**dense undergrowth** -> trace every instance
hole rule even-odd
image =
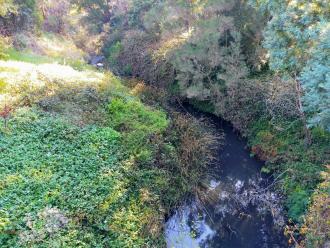
[[[291,127],[285,130],[277,130],[270,124],[270,120],[264,119],[253,122],[249,130],[249,138],[252,151],[260,157],[268,162],[268,168],[282,173],[281,178],[282,182],[281,186],[284,192],[288,197],[287,201],[288,215],[296,222],[302,221],[302,217],[306,210],[309,202],[309,197],[318,183],[321,182],[320,173],[325,170],[326,159],[329,157],[329,150],[330,134],[321,129],[317,128],[311,130],[313,143],[307,148],[304,139],[304,134],[302,125],[299,121]]]
[[[298,246],[317,247],[329,243],[330,232],[316,234],[315,225],[309,226],[305,220],[311,206],[326,202],[325,198],[313,196],[319,184],[325,180],[321,177],[330,161],[329,118],[329,33],[329,1],[280,1],[276,0],[254,1],[218,0],[192,1],[138,1],[122,0],[115,3],[109,9],[109,19],[105,22],[99,21],[108,15],[98,10],[106,8],[100,4],[90,7],[90,0],[80,0],[79,5],[90,13],[100,13],[97,17],[92,14],[86,16],[82,21],[89,24],[92,32],[99,27],[102,44],[101,51],[112,69],[121,75],[140,78],[157,89],[162,88],[170,92],[183,101],[189,101],[199,108],[217,115],[231,122],[238,131],[247,138],[252,151],[250,155],[255,155],[267,162],[262,171],[274,174],[276,188],[283,194],[289,222],[286,231],[291,242]],[[329,209],[319,213],[319,226],[326,226],[329,222]],[[308,241],[303,241],[305,233]],[[109,30],[102,27],[109,25]],[[298,229],[302,230],[300,236]]]
[[[278,187],[286,196],[285,204],[291,223],[304,223],[300,230],[303,235],[307,235],[307,247],[317,247],[322,245],[328,238],[330,228],[326,228],[321,231],[315,226],[310,225],[306,220],[305,214],[307,214],[309,206],[313,207],[313,204],[321,205],[328,204],[328,197],[318,197],[317,193],[313,194],[320,183],[329,179],[327,173],[325,177],[320,177],[324,172],[328,170],[326,166],[329,162],[330,158],[329,148],[330,140],[330,133],[321,128],[316,127],[311,129],[311,134],[312,144],[307,146],[306,143],[303,125],[299,119],[288,128],[281,130],[276,129],[271,123],[270,119],[261,119],[252,123],[248,131],[248,135],[249,143],[252,148],[252,152],[267,162],[265,169],[266,172],[273,171],[277,172],[277,182]],[[324,208],[317,214],[323,217],[313,220],[318,222],[319,227],[328,226],[329,218],[329,209]],[[289,226],[286,227],[286,232],[291,235],[298,231],[296,227]],[[329,184],[323,184],[323,192],[330,192]]]
[[[200,129],[201,124],[180,114],[174,114],[170,117],[159,107],[148,107],[140,101],[135,89],[127,89],[118,78],[109,73],[105,74],[91,70],[78,71],[68,66],[53,64],[34,64],[9,60],[0,62],[0,102],[1,108],[0,141],[0,239],[1,247],[155,247],[165,246],[162,231],[165,214],[174,206],[195,190],[205,171],[211,146],[215,144],[215,139]],[[196,146],[191,147],[190,142]]]
[[[157,230],[139,218],[149,211],[161,212],[177,202],[184,194],[193,191],[205,170],[206,161],[211,159],[209,147],[202,144],[214,144],[214,137],[206,135],[200,130],[201,124],[187,116],[163,113],[162,106],[170,110],[165,102],[174,99],[187,100],[201,110],[215,114],[227,120],[248,139],[252,155],[267,161],[263,171],[273,173],[276,187],[285,195],[285,204],[290,222],[285,231],[297,247],[321,247],[329,244],[329,176],[327,166],[330,162],[329,105],[329,43],[330,27],[329,2],[316,0],[289,1],[271,0],[255,1],[225,0],[181,1],[136,0],[98,1],[91,0],[27,1],[0,0],[0,35],[0,58],[7,61],[0,61],[0,113],[3,118],[1,137],[10,143],[16,137],[20,137],[24,128],[48,121],[52,125],[74,128],[79,136],[108,133],[119,152],[114,154],[121,176],[134,178],[123,195],[127,198],[116,198],[116,204],[124,209],[117,219],[127,236],[127,242],[157,242],[158,235],[149,235],[149,230]],[[99,223],[92,218],[75,218],[78,212],[54,207],[33,209],[34,217],[31,221],[10,222],[4,210],[2,226],[17,225],[6,231],[6,242],[14,242],[19,239],[17,233],[33,230],[32,226],[43,226],[51,213],[66,222],[75,224],[72,230],[92,230],[109,246],[102,231],[108,232],[106,228],[95,228]],[[144,91],[142,83],[133,84],[131,89],[125,88],[114,76],[97,73],[84,63],[83,56],[105,55],[104,66],[117,74],[142,79],[154,89]],[[132,212],[140,226],[128,227],[122,223],[132,223],[124,213]],[[151,194],[152,203],[142,204],[137,198]],[[26,113],[28,121],[23,125],[19,120],[22,106]],[[111,242],[125,242],[110,228],[112,232]],[[53,236],[46,232],[45,239]],[[57,65],[44,65],[56,61]],[[159,223],[150,218],[150,223]],[[110,135],[116,133],[117,139]],[[64,139],[71,146],[72,142]]]
[[[296,246],[321,247],[328,238],[329,234],[329,210],[327,206],[329,201],[329,174],[325,173],[328,169],[326,166],[330,160],[329,146],[330,142],[330,133],[321,128],[316,127],[311,129],[311,137],[312,143],[309,145],[306,144],[305,134],[303,124],[299,118],[286,118],[283,116],[274,123],[274,118],[268,113],[262,110],[264,106],[251,102],[245,102],[241,98],[244,108],[237,108],[236,111],[228,106],[231,115],[220,114],[220,116],[238,125],[236,127],[239,132],[248,139],[248,143],[251,148],[251,154],[266,162],[265,166],[261,170],[266,173],[274,173],[274,184],[281,193],[286,196],[285,201],[285,205],[289,221],[285,231],[288,235],[292,243],[296,242]],[[191,103],[197,108],[203,111],[215,114],[218,114],[213,105],[208,102],[200,102],[192,101]],[[246,115],[245,109],[251,109],[252,107],[258,114],[252,118]],[[297,234],[307,235],[307,240],[300,242],[301,237]],[[244,118],[247,120],[243,124],[238,118]],[[321,182],[321,189],[315,192],[315,187],[316,189]]]

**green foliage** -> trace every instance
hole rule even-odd
[[[13,48],[9,48],[5,51],[7,55],[5,59],[8,60],[21,61],[35,64],[50,63],[54,61],[55,60],[46,56],[38,55],[37,55],[31,52],[25,52],[19,51]]]
[[[114,247],[138,247],[152,241],[151,236],[142,235],[151,218],[159,218],[159,201],[153,190],[164,191],[156,181],[163,180],[165,175],[156,169],[143,170],[135,168],[134,161],[134,153],[126,149],[125,138],[125,131],[121,134],[110,127],[102,127],[88,126],[82,129],[78,128],[59,118],[54,118],[46,114],[35,112],[26,108],[17,111],[9,123],[9,133],[1,132],[1,148],[0,165],[1,185],[2,227],[0,234],[0,239],[3,247],[20,247],[24,246],[37,247],[48,244],[69,244],[73,245],[81,243],[91,247],[96,244],[101,247],[109,246]],[[133,107],[137,106],[139,110],[135,116],[130,118],[137,119],[126,124],[128,129],[137,136],[141,142],[147,143],[143,131],[151,133],[160,132],[168,125],[164,115],[145,108],[140,103],[126,106],[118,100],[110,106],[110,117],[116,127],[123,121],[128,121],[128,113],[133,114]],[[48,236],[49,228],[43,227],[43,223],[32,225],[39,229],[31,228],[26,219],[30,216],[34,221],[38,221],[37,216],[48,207],[59,209],[68,220],[68,225],[61,226]],[[143,188],[149,198],[145,200],[141,199]],[[134,151],[141,149],[140,144],[135,144]],[[145,166],[144,160],[141,164]]]
[[[101,176],[108,170],[116,170],[118,161],[118,145],[120,134],[109,128],[95,128],[91,127],[84,130],[80,130],[59,119],[55,119],[51,117],[36,115],[27,110],[21,110],[10,122],[9,127],[11,131],[10,134],[1,133],[1,143],[2,155],[0,159],[2,184],[1,182],[2,210],[10,214],[10,222],[1,234],[2,244],[6,247],[18,246],[18,236],[8,234],[12,230],[18,230],[24,224],[24,216],[36,214],[47,206],[55,206],[66,212],[71,218],[78,214],[82,214],[93,220],[103,200],[111,193],[111,189],[118,179]],[[24,149],[21,148],[24,143]]]
[[[303,97],[303,100],[305,104],[304,108],[306,112],[311,114],[311,117],[309,121],[310,126],[317,126],[319,125],[330,131],[330,75],[330,20],[328,23],[321,26],[321,31],[320,35],[319,42],[316,46],[311,49],[311,57],[306,64],[301,74],[300,79],[302,83],[305,94]]]
[[[291,1],[267,0],[243,1],[209,0],[205,1],[133,1],[119,1],[112,3],[116,8],[103,12],[104,24],[110,25],[110,30],[102,29],[110,38],[106,40],[104,50],[115,68],[124,75],[139,77],[154,85],[162,85],[174,94],[180,95],[188,99],[204,111],[210,111],[232,122],[235,127],[248,137],[254,152],[261,158],[269,162],[268,170],[284,173],[282,188],[289,198],[287,206],[291,217],[298,221],[304,212],[309,197],[319,181],[323,164],[328,162],[327,146],[329,121],[329,36],[329,3],[325,1]],[[297,103],[298,97],[293,78],[298,80],[303,88],[303,108],[308,118],[314,142],[307,150],[303,140],[304,133],[303,124],[299,115],[301,110]],[[291,77],[282,78],[272,71],[286,72]],[[103,9],[104,0],[92,8]],[[83,1],[87,10],[89,1]],[[268,64],[273,71],[268,70]],[[126,124],[121,124],[124,130]],[[263,39],[264,49],[261,45]],[[112,10],[117,8],[118,12]],[[129,71],[124,70],[129,67]]]
[[[286,71],[298,77],[303,87],[304,91],[303,101],[304,103],[304,111],[310,115],[309,122],[310,126],[315,126],[319,125],[326,129],[330,130],[330,115],[329,110],[330,98],[329,100],[330,90],[329,68],[330,62],[329,38],[330,30],[330,5],[329,1],[321,1],[317,0],[309,1],[292,1],[268,0],[266,1],[252,1],[254,5],[259,7],[262,11],[267,11],[272,18],[268,23],[264,36],[265,36],[264,46],[269,51],[270,57],[270,65],[272,69],[277,70]]]
[[[122,85],[120,79],[109,73],[105,75],[94,71],[78,71],[68,66],[52,64],[37,65],[25,62],[1,61],[0,76],[4,82],[1,93],[12,100],[11,104],[12,108],[7,126],[0,119],[0,206],[0,242],[3,247],[155,247],[164,246],[162,227],[165,214],[174,205],[193,192],[201,179],[214,144],[212,137],[203,132],[196,123],[187,118],[169,120],[163,111],[144,105]],[[31,75],[29,71],[35,71],[36,75]]]
[[[40,14],[38,9],[36,0],[0,0],[0,16],[2,19],[1,25],[5,25],[5,30],[10,33],[13,33],[19,30],[29,29],[33,30],[37,27],[40,22]]]
[[[11,47],[7,47],[4,51],[5,53],[3,59],[5,60],[9,60],[25,62],[34,64],[38,65],[41,64],[45,64],[50,63],[48,64],[56,63],[64,65],[68,65],[72,67],[77,70],[81,71],[91,69],[93,69],[93,67],[89,65],[88,65],[81,59],[77,59],[67,58],[59,56],[52,56],[42,55],[36,54],[28,50],[20,51],[16,49]]]
[[[241,48],[241,35],[236,27],[233,12],[238,12],[241,7],[239,1],[218,0],[200,1],[169,1],[165,2],[156,0],[144,1],[115,1],[107,7],[104,1],[98,1],[92,5],[89,0],[76,1],[87,11],[90,26],[96,25],[107,36],[103,41],[103,52],[109,60],[112,68],[122,74],[130,76],[136,76],[155,84],[168,85],[177,80],[181,88],[182,95],[193,97],[197,94],[199,99],[205,99],[211,95],[212,87],[217,87],[218,80],[228,80],[233,75],[237,76],[231,82],[236,81],[246,75],[246,67]],[[98,12],[98,18],[94,14]]]
[[[40,24],[45,31],[59,34],[63,34],[67,32],[67,29],[70,24],[69,21],[71,6],[71,1],[61,0],[59,1],[43,1],[39,2],[37,7],[39,11],[36,11],[36,19],[38,19]]]
[[[119,41],[113,45],[106,51],[106,55],[108,56],[108,60],[111,66],[112,65],[116,65],[118,57],[119,57],[120,53],[123,48],[121,43]]]
[[[210,102],[206,101],[202,101],[192,100],[190,103],[197,109],[205,113],[209,113],[213,114],[215,111],[215,107]]]
[[[159,246],[163,244],[160,228],[165,211],[195,189],[206,169],[205,165],[211,160],[211,149],[215,137],[206,135],[200,128],[202,123],[174,114],[169,119],[164,112],[144,105],[123,86],[117,77],[88,71],[82,60],[70,57],[64,60],[59,51],[42,51],[48,56],[38,56],[28,51],[19,51],[6,47],[1,43],[0,58],[38,64],[54,62],[71,65],[83,73],[57,65],[35,65],[13,62],[1,63],[0,93],[6,93],[15,106],[32,106],[37,104],[48,113],[24,108],[14,112],[7,128],[0,124],[0,192],[1,196],[0,225],[0,242],[6,247],[124,247]],[[83,19],[89,28],[88,38],[80,41],[82,47],[92,47],[89,52],[103,51],[112,69],[120,74],[142,78],[153,85],[167,87],[172,94],[186,97],[201,110],[214,113],[232,122],[233,126],[247,136],[253,153],[268,162],[263,171],[278,173],[280,182],[279,186],[287,196],[286,205],[289,215],[294,221],[301,222],[325,164],[329,163],[330,123],[329,2],[316,0],[306,1],[251,0],[254,10],[243,1],[215,0],[198,1],[120,0],[116,1],[96,0],[73,0],[75,4],[84,10]],[[22,48],[29,46],[27,36],[18,32],[26,27],[60,33],[66,30],[71,6],[68,1],[0,0],[0,22],[10,34],[17,32],[13,43]],[[312,136],[312,144],[307,149],[303,140],[304,134],[303,124],[298,112],[297,97],[292,78],[299,81],[303,89],[303,108],[308,118]],[[60,51],[56,43],[65,42],[51,37],[45,44]],[[281,79],[268,70],[268,64],[273,71],[285,72],[291,76]],[[25,74],[30,71],[36,71],[36,78]],[[73,28],[66,34],[82,33]],[[261,33],[268,19],[268,23],[263,36]],[[269,61],[265,49],[260,45],[263,38]],[[69,46],[64,49],[65,53],[73,47]]]
[[[118,128],[120,127],[124,130],[141,130],[145,132],[155,133],[157,131],[164,131],[168,124],[165,114],[162,112],[149,109],[139,102],[135,100],[126,100],[115,98],[110,101],[109,110],[111,114],[111,125]]]
[[[164,132],[168,125],[165,113],[160,111],[152,110],[145,106],[137,100],[126,100],[118,98],[113,98],[109,106],[109,113],[111,114],[110,121],[110,125],[117,130],[121,130],[124,134],[124,140],[125,146],[128,152],[131,152],[136,155],[139,162],[152,163],[156,151],[151,142],[145,142],[148,140]]]
[[[0,94],[4,92],[7,84],[6,83],[5,81],[1,80],[0,81]]]
[[[288,214],[294,221],[302,223],[303,217],[307,210],[311,195],[320,181],[320,173],[324,170],[324,165],[330,158],[327,152],[330,139],[330,133],[320,128],[316,128],[312,129],[312,134],[313,144],[307,149],[302,139],[303,133],[302,124],[299,122],[281,131],[274,129],[270,121],[266,119],[261,119],[252,123],[250,129],[249,140],[254,152],[260,157],[268,160],[268,168],[283,173],[281,177],[283,179],[282,188],[288,197],[286,201],[286,205],[288,209]]]
[[[224,85],[229,87],[233,84],[237,83],[246,76],[247,71],[240,48],[240,34],[232,27],[225,28],[218,30],[220,26],[233,22],[229,17],[215,17],[210,19],[198,22],[196,33],[192,35],[191,39],[179,49],[174,51],[174,60],[173,64],[177,71],[177,75],[176,80],[178,80],[181,90],[188,98],[193,98],[201,100],[209,99],[218,89]]]
[[[298,222],[303,220],[302,219],[302,215],[306,212],[309,201],[310,194],[303,190],[299,188],[297,188],[289,195],[287,200],[288,214],[293,220]]]

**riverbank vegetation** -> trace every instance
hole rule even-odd
[[[215,142],[212,136],[204,136],[199,123],[179,114],[166,114],[168,103],[187,101],[202,111],[209,112],[229,121],[248,141],[252,154],[266,162],[262,171],[274,175],[276,188],[285,196],[285,205],[289,222],[285,230],[291,242],[298,247],[321,247],[329,244],[329,175],[327,166],[330,162],[330,4],[326,1],[298,1],[256,0],[244,1],[212,0],[194,1],[124,0],[20,1],[2,0],[0,8],[0,58],[6,60],[1,62],[0,85],[3,118],[1,144],[5,151],[10,144],[12,154],[1,153],[4,168],[3,181],[9,180],[8,187],[3,183],[4,200],[16,198],[18,185],[26,183],[22,178],[29,178],[37,185],[36,178],[29,176],[29,168],[39,170],[41,179],[50,186],[48,190],[57,192],[54,200],[32,203],[35,199],[45,198],[46,190],[36,188],[34,199],[24,198],[28,203],[26,208],[11,210],[12,202],[2,212],[3,240],[9,244],[17,243],[21,233],[27,241],[36,234],[42,242],[68,242],[73,240],[90,243],[79,238],[87,236],[92,240],[102,240],[102,245],[123,246],[153,246],[160,236],[160,227],[166,211],[186,194],[195,190],[212,152],[209,148]],[[80,188],[92,197],[82,199],[82,210],[76,205],[70,176],[62,178],[67,167],[80,182],[78,168],[92,167],[88,179],[94,186],[90,189]],[[121,81],[112,74],[97,72],[83,61],[95,55],[104,55],[103,65],[117,75],[126,79]],[[57,228],[54,236],[38,228],[47,225],[49,210],[56,217],[56,224],[67,228]],[[41,159],[30,165],[30,158],[19,157],[22,142],[28,144],[24,155]],[[48,159],[44,146],[59,147]],[[53,179],[58,177],[68,181],[57,186]],[[113,170],[108,178],[95,176],[104,173],[109,169]],[[17,166],[5,168],[9,164],[26,164],[18,170]],[[30,212],[35,215],[23,222],[23,217]],[[111,224],[100,223],[101,219],[112,220]],[[87,161],[73,162],[87,157],[83,154],[90,154]],[[47,125],[50,129],[44,138],[43,130]],[[57,156],[69,159],[59,163]],[[102,187],[110,180],[108,190]],[[48,210],[48,204],[57,208]],[[56,61],[57,65],[44,65]],[[45,145],[39,139],[46,139]],[[106,151],[113,151],[111,157]]]
[[[161,233],[165,214],[188,195],[193,193],[202,177],[209,159],[210,150],[216,141],[213,137],[200,129],[201,123],[180,114],[174,114],[170,117],[161,109],[144,105],[134,93],[123,85],[120,79],[110,73],[106,74],[90,70],[76,71],[72,67],[55,64],[35,64],[13,61],[0,61],[1,95],[1,152],[0,157],[1,171],[1,230],[0,241],[3,247],[36,247],[43,246],[76,247],[109,246],[113,247],[152,246],[160,246],[163,242]]]
[[[58,33],[35,34],[28,29],[23,36],[29,41],[23,46],[17,46],[14,41],[19,32],[9,36],[3,35],[1,40],[0,81],[0,234],[0,247],[157,247],[165,245],[162,232],[166,214],[174,207],[195,191],[207,171],[207,165],[211,160],[212,150],[218,139],[201,128],[202,123],[191,117],[172,111],[166,113],[159,105],[148,106],[142,103],[138,85],[131,88],[124,87],[125,81],[109,72],[101,72],[84,62],[84,52],[75,45],[72,40]]]

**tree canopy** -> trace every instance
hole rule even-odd
[[[264,1],[254,1],[255,6],[266,12],[271,16],[271,20],[267,24],[264,34],[264,46],[269,52],[269,62],[272,69],[289,72],[292,75],[296,76],[301,83],[304,91],[303,101],[304,105],[304,110],[310,115],[309,122],[311,126],[320,125],[330,130],[330,44],[329,38],[330,32],[330,2],[321,0],[291,1],[287,1],[266,0]]]

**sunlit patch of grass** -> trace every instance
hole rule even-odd
[[[49,63],[57,63],[65,65],[69,65],[79,70],[91,69],[94,68],[86,63],[85,58],[89,56],[82,49],[78,48],[72,35],[70,36],[63,36],[58,34],[41,32],[38,35],[27,32],[20,32],[18,35],[10,38],[0,37],[0,59],[20,61],[36,64]],[[92,37],[87,37],[89,41]],[[80,44],[81,47],[86,44]],[[81,35],[80,30],[79,29],[79,35]],[[12,45],[15,44],[15,47]]]
[[[105,82],[117,84],[115,78],[105,74],[90,70],[78,71],[69,66],[54,64],[35,64],[26,62],[12,61],[0,61],[0,111],[5,105],[16,106],[29,106],[34,104],[38,104],[51,112],[60,112],[67,116],[75,122],[85,122],[81,119],[85,119],[90,116],[99,118],[97,114],[89,115],[94,108],[95,113],[100,113],[96,111],[98,102],[97,96],[99,88],[104,87]],[[85,108],[83,111],[82,106]]]
[[[12,60],[26,62],[35,64],[52,63],[56,63],[64,65],[69,65],[78,70],[92,69],[94,67],[87,65],[84,59],[86,56],[85,52],[84,52],[76,46],[72,39],[58,35],[47,33],[43,33],[39,36],[31,35],[24,35],[24,39],[26,40],[24,44],[24,49],[17,50],[11,45],[9,41],[4,42],[2,38],[0,41],[0,50],[2,50],[0,54],[0,59]]]
[[[124,197],[125,193],[127,193],[127,188],[130,186],[128,185],[129,181],[128,180],[124,180],[120,181],[118,180],[117,184],[114,186],[114,190],[108,195],[100,205],[100,211],[108,211],[109,208],[111,208],[111,205],[116,203],[116,202],[120,200],[120,198]],[[111,176],[114,177],[120,177],[120,176],[117,171]]]
[[[94,69],[91,65],[87,65],[83,59],[81,58],[76,58],[64,57],[57,55],[55,56],[54,54],[46,55],[35,54],[35,53],[29,50],[19,51],[11,47],[5,50],[5,54],[6,54],[5,60],[13,61],[17,61],[31,63],[36,65],[48,63],[55,63],[63,65],[68,65],[78,70],[83,70],[87,69],[91,70]]]
[[[76,47],[72,40],[57,35],[51,34],[45,34],[35,41],[39,44],[38,45],[44,54],[50,57],[61,57],[75,59],[80,59],[84,57],[84,52]]]
[[[93,68],[93,67],[85,63],[84,58],[87,55],[82,50],[78,48],[72,40],[68,38],[48,33],[45,33],[40,37],[35,40],[37,46],[40,51],[38,52],[48,57],[52,58],[60,64],[69,65],[76,69],[80,70],[89,69]]]
[[[37,55],[29,51],[19,51],[13,48],[9,48],[5,51],[7,56],[6,59],[8,60],[19,61],[31,63],[35,64],[50,63],[54,62],[54,59],[52,58],[46,57],[48,56]]]
[[[71,84],[73,83],[77,85],[81,83],[87,83],[91,84],[100,82],[104,79],[104,74],[93,71],[92,70],[78,71],[69,66],[60,65],[55,63],[51,64],[35,64],[26,62],[10,61],[0,61],[0,78],[8,84],[14,86],[21,84],[24,82],[29,82],[30,84],[43,86],[48,81],[59,81],[65,84]]]

